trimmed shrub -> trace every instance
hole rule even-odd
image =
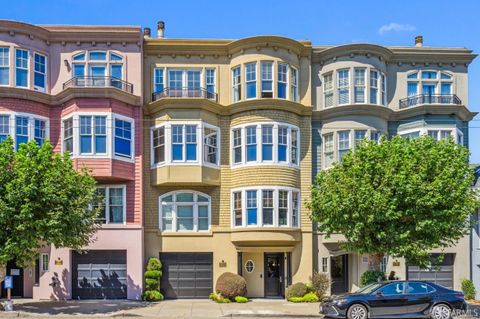
[[[307,287],[304,283],[300,282],[299,282],[292,285],[287,289],[286,294],[287,300],[288,300],[293,297],[303,297],[307,292]]]
[[[361,279],[360,282],[362,287],[370,284],[378,282],[380,278],[380,281],[385,281],[386,279],[385,273],[378,271],[374,270],[370,270],[365,272],[361,275]]]
[[[304,302],[304,298],[302,297],[291,297],[287,299],[290,302],[296,303],[300,303]]]
[[[303,301],[306,302],[319,302],[319,297],[313,292],[309,292],[303,296]]]
[[[220,294],[218,294],[214,292],[212,292],[209,296],[209,298],[217,303],[228,303],[232,302],[229,300],[231,299],[225,298]]]
[[[461,288],[466,300],[471,300],[475,299],[476,294],[476,290],[473,281],[468,279],[463,279],[461,283]]]
[[[249,301],[247,297],[241,296],[236,296],[235,298],[235,302],[240,303],[247,303]]]
[[[148,301],[160,301],[164,300],[164,296],[159,292],[161,291],[153,290],[146,290],[143,294],[142,299]]]
[[[163,273],[161,269],[162,265],[159,259],[151,257],[148,261],[145,273],[144,272],[146,290],[144,292],[142,296],[142,300],[153,301],[160,301],[164,299],[163,295],[160,292],[160,279]]]
[[[330,279],[328,275],[329,274],[323,273],[314,272],[310,279],[312,283],[313,292],[315,292],[318,298],[321,299],[327,294],[325,293],[329,290],[330,284]]]
[[[219,294],[225,298],[232,299],[232,300],[237,296],[247,296],[247,287],[246,282],[244,278],[236,274],[229,272],[225,272],[218,278],[215,289],[216,293]]]

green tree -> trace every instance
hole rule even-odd
[[[326,170],[321,171],[317,176],[312,187],[312,198],[309,204],[313,221],[317,223],[320,232],[324,233],[327,237],[335,233],[342,233],[347,240],[342,244],[345,249],[363,254],[370,254],[370,264],[375,269],[379,269],[380,261],[384,254],[405,257],[409,262],[424,266],[430,262],[429,250],[453,245],[470,230],[469,216],[478,205],[478,199],[472,189],[473,173],[468,164],[469,152],[465,147],[455,144],[452,138],[437,142],[429,137],[406,139],[396,136],[390,140],[384,139],[378,144],[372,141],[363,141],[356,151],[348,153],[341,162]]]
[[[86,169],[77,172],[74,168],[68,154],[62,155],[54,153],[51,144],[47,141],[40,147],[33,141],[21,145],[15,153],[12,140],[9,136],[4,142],[0,143],[0,264],[4,264],[10,260],[15,260],[19,264],[25,266],[34,260],[42,246],[52,244],[59,248],[66,247],[78,250],[89,243],[91,235],[97,230],[98,209],[88,209],[95,197],[95,188],[96,182]]]

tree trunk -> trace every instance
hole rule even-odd
[[[375,253],[369,255],[369,269],[372,270],[380,271],[381,262],[382,262],[384,255],[383,253]]]

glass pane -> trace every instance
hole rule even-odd
[[[200,202],[207,202],[209,201],[207,197],[200,195],[197,196],[197,201]]]
[[[194,201],[194,197],[193,193],[178,193],[176,196],[176,201],[179,202],[192,202]]]
[[[177,216],[180,217],[184,217],[189,218],[187,217],[193,218],[193,206],[189,205],[181,205],[177,206]]]
[[[198,230],[208,230],[209,227],[208,222],[208,218],[199,218],[198,223]]]
[[[173,197],[174,196],[170,195],[165,197],[162,199],[162,202],[171,202],[173,201]]]
[[[106,52],[98,51],[92,51],[90,52],[89,53],[89,59],[92,60],[106,60]]]
[[[95,153],[106,153],[106,136],[96,136],[95,139]]]
[[[198,209],[198,215],[199,217],[203,217],[208,218],[208,206],[199,206]]]

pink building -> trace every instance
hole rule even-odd
[[[103,224],[82,255],[67,249],[57,249],[50,247],[42,251],[32,268],[21,269],[12,262],[7,265],[6,274],[14,276],[13,295],[38,299],[67,299],[116,298],[139,299],[142,289],[143,256],[142,147],[143,134],[142,111],[142,36],[140,27],[39,26],[19,22],[0,20],[0,141],[8,135],[13,137],[16,145],[34,139],[41,144],[44,139],[49,139],[58,152],[71,152],[75,167],[88,166],[98,181],[98,189],[105,197],[102,220]]]

